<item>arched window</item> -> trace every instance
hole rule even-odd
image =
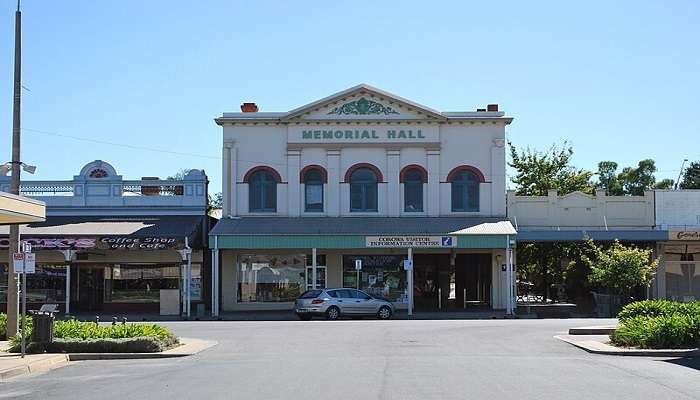
[[[354,170],[350,177],[350,212],[374,212],[378,211],[377,205],[378,203],[378,180],[377,176],[372,169],[363,167]]]
[[[249,185],[249,212],[276,212],[276,200],[278,179],[269,170],[260,169],[251,174],[248,181]]]
[[[450,175],[451,189],[451,203],[453,212],[479,212],[479,188],[481,180],[477,174],[467,169],[464,169]]]
[[[423,212],[423,189],[424,177],[422,171],[414,166],[406,170],[402,175],[404,187],[404,212]]]
[[[324,192],[324,177],[321,170],[313,168],[306,171],[302,178],[303,178],[305,199],[305,212],[323,212]]]

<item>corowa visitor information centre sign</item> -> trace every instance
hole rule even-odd
[[[457,246],[457,238],[453,236],[393,236],[366,236],[366,247],[373,248],[449,248]]]

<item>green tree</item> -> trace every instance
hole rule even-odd
[[[208,195],[208,212],[209,212],[216,209],[222,209],[223,207],[223,201],[222,192],[218,192],[213,195]]]
[[[682,180],[678,186],[682,189],[700,189],[700,161],[694,161],[685,169]]]
[[[608,288],[612,294],[628,295],[638,286],[648,287],[651,283],[658,265],[658,260],[652,258],[652,249],[643,249],[632,246],[624,246],[616,240],[611,247],[604,249],[596,245],[593,241],[589,239],[588,245],[591,250],[589,254],[582,255],[582,259],[590,268],[589,282],[593,284]]]
[[[192,170],[190,169],[180,169],[173,175],[167,177],[166,179],[169,180],[183,180],[186,175]]]
[[[646,190],[655,189],[665,189],[672,188],[674,183],[672,179],[664,179],[658,182],[656,181],[655,174],[657,170],[654,160],[646,159],[639,162],[637,167],[626,167],[619,173],[617,173],[618,163],[611,161],[603,161],[598,164],[598,181],[595,187],[605,189],[607,195],[629,195],[642,196]]]
[[[605,190],[607,196],[619,196],[624,194],[624,192],[621,181],[619,180],[617,171],[618,165],[616,162],[610,161],[602,161],[598,163],[598,182],[596,185],[597,188]]]
[[[564,142],[560,149],[555,144],[547,152],[541,152],[527,148],[519,152],[513,144],[509,142],[511,160],[508,164],[516,170],[516,176],[510,180],[517,185],[516,194],[530,196],[546,196],[549,189],[557,189],[560,195],[578,191],[593,193],[594,189],[590,180],[593,174],[589,171],[576,169],[571,163],[571,158],[574,150]]]

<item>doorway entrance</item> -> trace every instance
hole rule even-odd
[[[491,287],[492,279],[491,254],[458,254],[453,258],[448,254],[414,254],[414,301],[415,309],[421,311],[452,310],[470,309],[491,306]]]
[[[82,311],[100,311],[103,309],[104,295],[104,267],[78,266],[73,266],[71,273],[71,310]]]

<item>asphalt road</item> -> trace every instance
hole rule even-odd
[[[27,376],[0,385],[0,399],[169,399],[326,399],[330,400],[397,399],[656,399],[700,399],[700,359],[667,359],[592,355],[552,338],[570,327],[611,323],[607,320],[527,320],[401,321],[349,320],[345,321],[215,322],[181,322],[165,323],[181,336],[218,340],[219,344],[193,357],[161,360],[83,361],[45,373]]]

